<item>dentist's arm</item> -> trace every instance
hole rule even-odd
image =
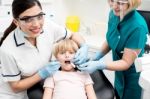
[[[85,40],[84,39],[80,34],[76,33],[72,33],[71,38],[73,40],[80,46],[81,44],[85,43]]]
[[[115,61],[107,62],[106,65],[107,67],[106,68],[110,70],[115,70],[119,71],[126,70],[134,63],[134,61],[137,57],[137,56],[141,51],[141,49],[132,50],[132,49],[125,48],[124,51],[122,59],[118,60],[119,61]]]
[[[31,87],[43,79],[38,75],[40,74],[36,74],[32,76],[18,81],[13,81],[9,82],[11,88],[15,93],[26,90]]]
[[[47,64],[42,68],[38,71],[39,72],[30,77],[22,79],[18,81],[14,81],[10,82],[9,83],[11,87],[14,92],[19,92],[25,90],[26,90],[34,85],[41,80],[46,78],[54,74],[60,67],[60,63],[57,61],[52,61],[54,62],[50,62]]]
[[[80,71],[85,71],[91,73],[92,73],[97,70],[101,70],[106,69],[110,70],[119,71],[127,70],[133,63],[135,59],[140,52],[141,51],[140,49],[134,50],[126,48],[125,47],[124,53],[122,59],[115,61],[111,61],[105,62],[105,60],[101,59],[97,61],[90,61],[81,65],[78,66],[78,69],[82,70]]]

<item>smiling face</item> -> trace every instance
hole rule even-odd
[[[78,45],[73,41],[69,39],[65,39],[57,43],[54,49],[54,54],[58,61],[60,62],[61,66],[61,70],[64,71],[75,71],[74,66],[72,62],[73,59],[78,48]]]
[[[122,16],[120,15],[124,16],[126,13],[129,7],[128,0],[109,0],[110,7],[111,7],[113,11],[116,16]]]
[[[25,33],[26,33],[27,36],[32,38],[36,38],[42,31],[42,28],[44,23],[44,19],[43,15],[44,15],[41,8],[36,4],[36,5],[26,10],[18,16],[20,17],[16,19],[14,19],[14,21],[19,28]]]

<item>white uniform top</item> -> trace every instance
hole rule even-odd
[[[43,33],[42,33],[38,36],[36,40],[37,42],[37,48],[29,43],[24,37],[22,31],[18,28],[13,31],[4,41],[1,47],[1,50],[5,52],[8,56],[7,58],[3,57],[2,56],[1,62],[2,60],[1,65],[0,72],[2,76],[0,78],[0,99],[29,99],[25,96],[27,98],[23,98],[26,92],[24,92],[18,93],[18,96],[16,96],[16,93],[12,92],[12,91],[8,85],[7,81],[17,81],[21,79],[21,76],[30,76],[34,74],[35,73],[47,63],[50,61],[53,44],[58,41],[67,37],[68,39],[71,35],[71,33],[67,31],[66,30],[64,27],[59,26],[52,22],[51,21],[49,22],[46,21],[46,22],[43,27]],[[9,94],[9,98],[5,98],[8,97],[8,93]],[[24,95],[22,95],[22,93],[24,93]],[[6,86],[3,85],[6,84]]]
[[[8,83],[6,82],[2,79],[3,75],[1,74],[0,73],[0,94],[0,99],[28,99],[27,96],[26,91],[25,91],[18,93],[14,94],[14,93],[11,89]],[[11,66],[15,65],[15,63],[14,58],[13,60],[11,56],[10,58],[7,54],[6,56],[6,52],[5,54],[4,52],[0,50],[0,72],[1,73],[2,73],[2,71],[3,65],[1,64],[4,64],[5,61],[5,66]]]
[[[86,85],[93,84],[93,82],[89,74],[85,72],[80,72],[78,71],[74,72],[58,71],[53,75],[53,76],[46,79],[44,83],[44,87],[50,88],[53,89],[53,94],[52,99],[87,99],[87,97],[85,87]]]

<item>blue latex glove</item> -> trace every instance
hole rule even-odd
[[[102,52],[98,51],[97,51],[94,56],[93,56],[91,60],[96,61],[102,58],[104,55]]]
[[[73,62],[75,65],[79,65],[86,62],[87,61],[88,51],[88,46],[84,43],[85,44],[81,44],[81,46],[79,50],[77,51],[73,60]]]
[[[60,63],[57,61],[53,61],[51,62],[50,62],[43,67],[43,68],[38,71],[38,73],[42,79],[44,79],[52,75],[57,71],[58,71],[58,70],[60,67]]]
[[[92,73],[96,71],[97,70],[102,70],[106,68],[106,64],[105,64],[103,59],[98,60],[100,61],[90,61],[81,65],[78,66],[78,69],[82,71]]]

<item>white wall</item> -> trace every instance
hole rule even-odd
[[[101,21],[105,21],[107,20],[107,16],[108,10],[109,8],[107,4],[107,0],[55,0],[54,5],[54,9],[57,10],[57,14],[59,18],[62,18],[62,22],[66,22],[65,21],[66,16],[71,15],[77,15],[82,19],[80,20],[84,20],[88,22]]]
[[[150,0],[142,0],[142,3],[140,7],[138,8],[141,10],[143,10],[150,11],[150,5],[149,7],[150,3]]]
[[[109,7],[107,3],[107,0],[40,0],[43,6],[45,12],[47,12],[48,16],[54,15],[53,16],[53,20],[54,20],[58,23],[64,25],[66,17],[66,16],[73,15],[78,15],[80,18],[82,23],[83,23],[89,26],[90,27],[92,27],[91,24],[98,25],[102,23],[106,23],[108,18],[108,15]],[[0,8],[3,4],[5,6],[4,10],[1,10],[0,13],[0,17],[4,16],[5,18],[5,13],[6,15],[8,11],[7,11],[11,4],[13,0],[0,0]],[[146,10],[150,10],[150,5],[149,7],[150,1],[150,0],[142,0],[142,4],[139,9]]]
[[[107,0],[54,0],[56,1],[52,3],[54,4],[52,5],[55,12],[55,17],[57,22],[63,25],[64,25],[66,17],[72,15],[76,15],[80,17],[81,23],[83,23],[83,24],[88,26],[88,27],[95,24],[103,23],[107,22],[109,7],[107,3]]]

